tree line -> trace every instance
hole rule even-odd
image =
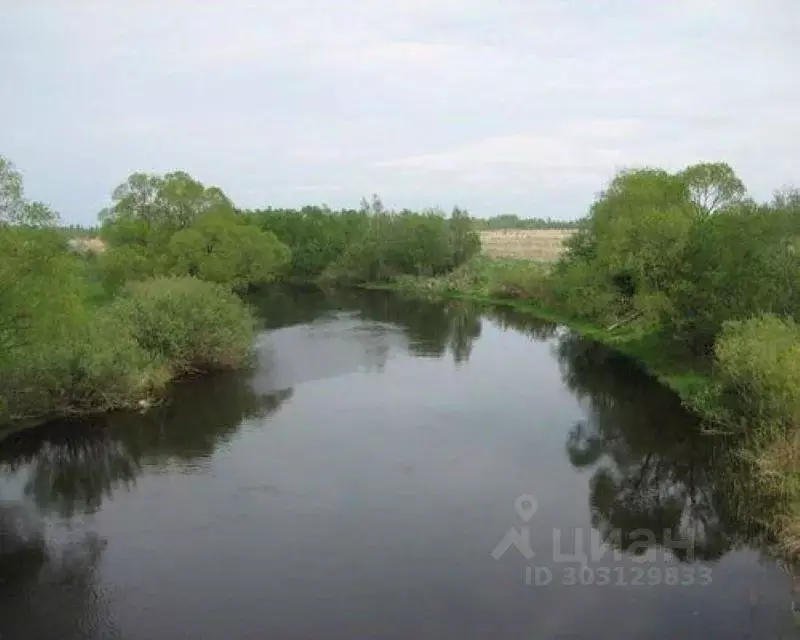
[[[546,218],[530,217],[520,217],[514,214],[501,214],[484,219],[478,218],[473,219],[476,229],[481,230],[493,230],[516,229],[528,230],[571,229],[576,229],[581,225],[581,220],[564,220],[554,219],[550,217]]]

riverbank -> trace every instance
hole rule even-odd
[[[758,496],[749,515],[775,539],[781,552],[793,562],[800,562],[800,429],[784,437],[757,426],[743,425],[741,417],[720,406],[721,383],[712,365],[674,352],[656,329],[623,320],[603,326],[577,319],[529,296],[542,284],[539,278],[547,278],[548,265],[519,261],[501,261],[479,258],[476,262],[441,278],[402,277],[391,283],[365,284],[364,289],[393,291],[405,296],[433,300],[462,300],[487,305],[509,307],[567,327],[579,335],[596,341],[636,360],[653,376],[679,396],[684,405],[703,420],[707,434],[727,436],[735,439],[736,447],[730,470],[731,482],[739,482],[738,473],[751,476],[753,490]]]
[[[582,336],[596,341],[637,360],[657,379],[676,393],[689,405],[703,394],[712,381],[710,367],[699,361],[667,349],[657,332],[623,322],[613,322],[605,326],[579,319],[536,298],[548,274],[549,264],[522,260],[493,259],[480,257],[445,277],[432,278],[403,276],[390,283],[369,283],[361,286],[366,289],[392,291],[408,296],[426,299],[461,299],[487,305],[510,307],[565,326]]]

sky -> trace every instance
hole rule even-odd
[[[92,224],[114,188],[135,170],[161,173],[181,168],[205,183],[219,186],[241,207],[323,204],[356,208],[361,197],[377,192],[389,208],[462,207],[481,217],[500,214],[571,219],[584,215],[592,199],[620,168],[650,165],[676,170],[698,161],[727,161],[757,199],[768,199],[775,188],[800,182],[800,74],[800,2],[793,0],[282,0],[243,1],[135,0],[3,0],[0,28],[0,152],[23,171],[28,197],[49,203],[69,223]]]

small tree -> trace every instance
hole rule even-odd
[[[473,221],[466,210],[455,207],[452,212],[449,224],[451,241],[453,256],[453,267],[456,267],[466,262],[481,251],[480,237],[474,229]]]

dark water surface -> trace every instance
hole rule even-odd
[[[720,443],[698,433],[675,399],[621,357],[539,321],[507,311],[480,312],[469,305],[408,302],[383,294],[329,298],[317,293],[274,294],[256,301],[266,324],[255,345],[259,363],[253,372],[187,382],[176,387],[170,402],[144,415],[121,415],[92,423],[56,424],[10,436],[0,443],[0,639],[346,638],[795,638],[790,575],[765,554],[756,530],[738,518],[729,482],[718,476],[725,454]]]

